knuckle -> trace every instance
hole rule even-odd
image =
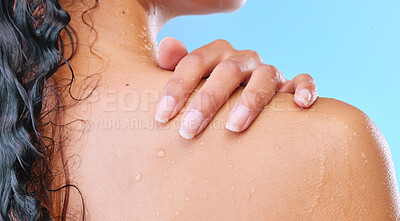
[[[213,44],[225,47],[232,47],[232,45],[226,40],[222,39],[218,39],[213,42],[211,43]]]
[[[214,90],[210,89],[204,89],[203,91],[202,89],[201,95],[210,100],[214,100],[216,96],[216,94]]]
[[[256,68],[256,72],[257,71],[263,74],[267,78],[275,79],[273,80],[279,79],[280,76],[279,75],[280,72],[278,70],[275,66],[266,64],[262,64]]]
[[[256,51],[252,50],[243,50],[242,52],[246,57],[251,58],[258,60],[261,60],[261,57]]]
[[[220,99],[218,99],[218,94],[214,91],[216,90],[208,89],[202,89],[200,92],[199,96],[197,96],[199,109],[201,109],[203,113],[211,113],[215,112],[218,108],[220,103]]]
[[[313,79],[309,74],[303,73],[298,75],[298,79],[300,80],[309,81],[307,80]]]
[[[267,99],[272,92],[273,91],[271,91],[264,89],[249,89],[245,92],[245,96],[247,100],[247,102],[246,102],[250,110],[254,111],[255,110],[259,110],[264,107]]]
[[[223,61],[218,65],[218,68],[232,72],[230,73],[236,75],[240,75],[240,74],[242,70],[241,65],[236,59],[227,59]]]

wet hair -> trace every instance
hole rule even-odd
[[[55,175],[51,170],[51,159],[57,151],[55,138],[43,133],[43,128],[49,125],[57,125],[49,119],[49,116],[62,108],[62,100],[57,85],[52,78],[58,68],[66,63],[69,67],[68,61],[74,53],[73,30],[69,25],[70,17],[68,13],[62,9],[57,0],[1,0],[0,5],[0,220],[50,220],[61,217],[54,217],[50,212],[55,208],[52,204],[52,192],[75,186],[68,183],[66,178],[64,185],[51,190],[51,183]],[[72,42],[72,53],[68,59],[64,58],[64,45],[60,36],[60,31],[66,31]],[[61,219],[65,219],[65,210],[69,194],[65,193]],[[47,102],[47,97],[54,97],[56,102]],[[71,86],[74,76],[71,68]],[[84,218],[84,203],[83,205],[83,220]]]

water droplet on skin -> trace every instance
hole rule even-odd
[[[223,82],[221,81],[216,82],[219,84],[220,84]]]
[[[251,193],[254,193],[255,191],[255,187],[253,186],[251,190]]]
[[[142,165],[142,162],[138,162],[138,165]]]
[[[276,147],[277,149],[281,149],[280,145],[277,145]]]
[[[225,134],[223,133],[220,135],[223,137],[225,137]]]
[[[163,149],[159,149],[157,152],[157,157],[161,158],[165,155],[165,151]]]
[[[231,204],[234,205],[235,203],[235,201],[232,201]]]
[[[189,154],[190,153],[193,153],[193,150],[192,149],[188,149]]]
[[[168,193],[168,199],[172,199],[172,193]]]
[[[367,162],[368,164],[367,156],[363,153],[365,152],[362,152],[362,156],[364,159],[364,164],[363,162],[364,166]]]
[[[176,216],[179,216],[180,214],[180,213],[177,209],[175,212]]]
[[[232,168],[233,166],[231,164],[227,167]]]
[[[202,141],[200,143],[201,146],[204,146],[205,143]]]
[[[142,174],[140,173],[139,172],[136,176],[136,180],[139,181],[142,179]]]
[[[227,150],[225,150],[224,149],[223,154],[226,154],[227,152]]]
[[[203,198],[208,199],[208,196],[206,195],[203,196],[205,197]]]
[[[159,217],[160,215],[160,211],[157,211],[156,216]]]
[[[187,202],[191,199],[187,196],[185,198],[186,203]]]
[[[270,82],[274,83],[272,82],[275,82],[275,79],[271,78],[270,81]]]
[[[241,139],[238,139],[238,143],[241,143]]]
[[[348,125],[345,125],[345,129],[348,129],[349,128]]]
[[[232,186],[231,189],[234,190],[237,188],[234,186]]]
[[[209,181],[206,179],[205,182],[207,185]]]
[[[214,193],[218,193],[218,190],[217,189],[213,190],[216,192]]]
[[[174,164],[177,162],[174,160],[172,160],[171,163]]]
[[[164,177],[166,177],[167,179],[168,175],[167,172],[166,174],[165,172]]]
[[[121,33],[124,37],[125,36],[128,34],[124,31],[121,31]]]

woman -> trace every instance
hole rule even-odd
[[[199,219],[203,220],[264,219],[325,219],[333,216],[337,219],[396,219],[398,215],[398,192],[389,151],[379,132],[362,112],[346,104],[328,99],[319,99],[311,109],[304,111],[293,104],[293,96],[289,94],[278,94],[256,120],[256,125],[239,134],[223,129],[224,120],[240,94],[238,109],[242,113],[231,123],[232,113],[228,120],[228,127],[235,131],[243,131],[254,118],[241,104],[257,113],[264,107],[251,107],[251,101],[268,102],[273,93],[244,93],[236,92],[215,115],[216,111],[224,102],[226,95],[217,95],[215,102],[211,99],[219,81],[211,76],[208,91],[203,86],[185,114],[175,113],[188,96],[172,94],[175,105],[159,102],[157,113],[154,111],[158,97],[170,96],[175,85],[168,83],[164,91],[159,95],[172,73],[157,68],[151,44],[154,40],[156,30],[168,19],[182,14],[200,14],[237,9],[244,2],[232,1],[105,1],[81,15],[89,7],[82,1],[60,2],[72,17],[71,23],[80,39],[78,50],[69,63],[75,72],[73,86],[65,88],[59,87],[72,79],[68,65],[61,66],[50,81],[59,91],[65,107],[60,111],[51,107],[59,107],[50,86],[43,93],[48,97],[41,107],[33,98],[40,97],[41,88],[32,87],[28,73],[47,73],[56,68],[43,63],[39,66],[4,62],[13,65],[11,69],[26,74],[28,92],[27,100],[21,100],[29,111],[19,110],[9,93],[17,91],[24,95],[24,90],[17,84],[8,91],[2,90],[1,95],[9,99],[2,101],[2,118],[12,118],[2,124],[2,152],[6,155],[16,155],[25,161],[10,164],[17,168],[11,172],[2,168],[3,186],[10,184],[9,192],[2,191],[2,213],[3,219],[42,220],[48,217],[45,207],[50,210],[52,218],[67,217],[80,219],[85,214],[89,220],[108,220]],[[38,164],[33,168],[30,155],[43,144],[34,141],[53,143],[44,137],[34,139],[39,132],[55,139],[53,152],[42,153],[54,173],[38,178],[34,176],[45,165],[38,154]],[[273,73],[270,67],[257,63],[257,67],[248,83],[248,89],[260,82],[270,83],[271,91],[276,92],[278,79],[262,78],[260,73]],[[220,73],[250,73],[249,65],[238,56],[235,63],[219,69]],[[35,125],[42,131],[32,131],[32,142],[24,139],[28,137],[19,123],[27,119],[39,119]],[[37,32],[43,40],[42,44],[55,37],[62,24],[55,25],[47,31],[45,22],[37,24],[48,32]],[[49,202],[45,188],[54,190],[65,184],[78,186],[79,192],[71,188],[53,193]],[[56,18],[66,16],[61,12],[50,8],[58,6],[49,1],[46,6],[48,15]],[[220,51],[230,46],[220,40],[212,54],[206,54],[207,59]],[[155,114],[159,121],[165,122],[177,114],[177,118],[166,124],[155,124],[152,120]],[[43,114],[36,116],[15,116],[15,112],[38,114],[38,108]],[[17,3],[2,6],[2,10],[20,9]],[[236,88],[228,85],[221,93],[229,94]],[[26,192],[33,192],[37,201],[25,196]],[[58,56],[43,49],[48,59]],[[9,48],[7,38],[3,38],[2,48]],[[189,141],[180,138],[178,129],[185,138],[197,138]],[[18,65],[37,69],[18,70]],[[287,86],[291,90],[297,86],[294,81]],[[171,80],[175,83],[187,86],[187,82]],[[68,38],[66,33],[63,38],[66,47]],[[180,76],[179,69],[180,62],[174,76]],[[17,166],[31,166],[32,171]],[[5,84],[14,78],[3,78]],[[196,115],[188,120],[190,111]],[[174,124],[183,118],[182,125]],[[199,67],[211,67],[203,64],[199,62]],[[38,186],[27,185],[27,180]],[[65,47],[65,54],[72,48]],[[39,124],[51,121],[47,126]],[[236,84],[243,80],[237,77]],[[82,210],[82,195],[85,205]],[[14,147],[30,148],[20,150]],[[18,58],[8,58],[19,62]],[[189,85],[184,92],[191,90]],[[17,26],[23,21],[16,21]],[[12,137],[4,135],[20,135]]]

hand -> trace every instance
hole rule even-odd
[[[190,139],[200,133],[209,123],[215,114],[226,101],[235,89],[242,84],[246,86],[238,101],[228,117],[226,128],[234,132],[244,131],[253,121],[260,112],[270,101],[276,92],[294,93],[295,104],[303,108],[308,108],[314,103],[318,96],[317,90],[313,78],[307,74],[300,74],[290,81],[285,78],[276,67],[263,63],[261,58],[256,52],[249,50],[240,51],[235,49],[225,40],[217,40],[188,54],[184,44],[175,39],[168,37],[161,41],[159,47],[159,67],[169,70],[174,70],[174,73],[164,88],[158,101],[155,118],[158,122],[165,123],[177,115],[184,105],[190,95],[203,77],[210,76],[188,107],[182,118],[179,132],[183,138]]]

